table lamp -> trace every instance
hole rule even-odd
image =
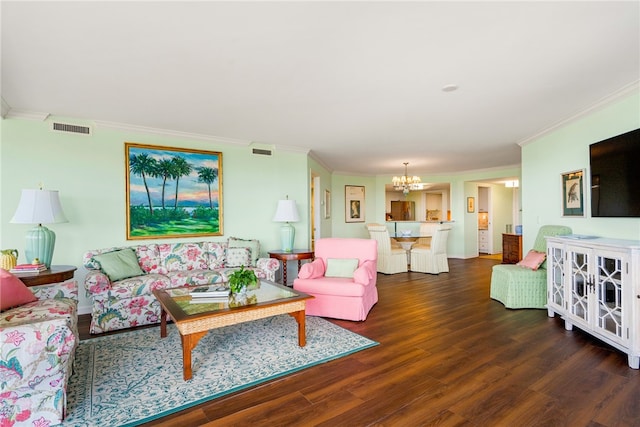
[[[273,219],[274,222],[281,222],[285,223],[281,227],[281,244],[283,252],[292,252],[295,236],[295,229],[289,222],[296,222],[300,220],[295,201],[287,199],[278,201],[277,209]]]
[[[37,258],[50,269],[55,243],[55,233],[42,225],[43,224],[59,223],[68,222],[60,203],[58,191],[38,189],[39,190],[27,189],[23,189],[18,207],[13,217],[10,222],[20,224],[37,224],[37,226],[30,230],[26,236],[26,247],[25,252],[27,263],[32,263]]]

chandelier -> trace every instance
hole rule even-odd
[[[402,191],[405,196],[412,190],[421,190],[422,188],[421,179],[417,176],[409,177],[407,174],[407,168],[408,162],[404,162],[405,168],[405,172],[404,176],[396,177],[395,175],[392,179],[394,190],[398,191]]]

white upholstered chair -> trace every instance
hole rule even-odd
[[[389,232],[385,225],[377,224],[368,224],[367,226],[371,239],[376,240],[378,244],[377,249],[378,254],[377,265],[377,271],[386,274],[393,274],[408,271],[407,264],[407,252],[400,247],[392,247]]]
[[[438,223],[421,223],[420,226],[419,236],[412,248],[430,248],[432,238],[436,230],[440,224]]]
[[[447,224],[438,224],[435,228],[429,245],[419,244],[413,246],[411,250],[411,271],[421,272],[435,274],[449,271],[447,255],[447,243],[449,231],[451,230],[451,225]]]

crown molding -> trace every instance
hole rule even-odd
[[[310,150],[301,147],[271,144],[266,144],[250,140],[225,137],[187,132],[178,131],[167,129],[155,128],[122,123],[96,120],[98,121],[93,121],[97,127],[107,129],[138,133],[151,134],[168,137],[174,137],[183,139],[198,140],[225,144],[247,146],[266,146],[271,147],[280,151],[286,151],[306,153]]]
[[[324,161],[320,159],[314,151],[310,150],[308,154],[310,158],[311,158],[316,162],[319,164],[331,174],[334,173],[333,169],[328,166]]]
[[[5,103],[8,107],[8,111],[3,116],[4,118],[11,119],[9,118],[23,119],[39,121],[45,121],[50,115],[50,113],[29,111],[25,110],[14,109],[8,106],[3,99],[2,102],[2,107],[4,111]]]
[[[282,145],[274,144],[274,145],[278,151],[284,151],[296,153],[309,154],[310,150],[307,148],[297,146],[287,145]]]
[[[6,118],[7,115],[11,108],[7,102],[5,101],[3,97],[0,97],[0,117],[5,118]]]
[[[114,130],[137,133],[151,134],[161,136],[171,137],[222,143],[236,145],[249,146],[253,141],[202,134],[150,127],[107,121],[94,120],[96,128],[100,128]]]
[[[619,100],[626,97],[636,91],[640,88],[640,80],[636,80],[613,93],[599,100],[593,104],[566,118],[550,126],[535,134],[515,143],[522,147],[560,128],[585,117],[590,114],[602,109]]]

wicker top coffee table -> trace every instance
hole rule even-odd
[[[191,353],[199,341],[209,330],[217,328],[287,313],[297,320],[298,328],[298,344],[302,347],[306,345],[305,324],[305,303],[311,296],[266,280],[261,280],[258,289],[248,291],[242,296],[231,296],[223,300],[203,303],[192,297],[190,293],[197,287],[190,287],[158,290],[152,291],[161,305],[161,337],[167,337],[167,315],[173,320],[181,336],[183,356],[183,379],[187,380],[192,378]]]

